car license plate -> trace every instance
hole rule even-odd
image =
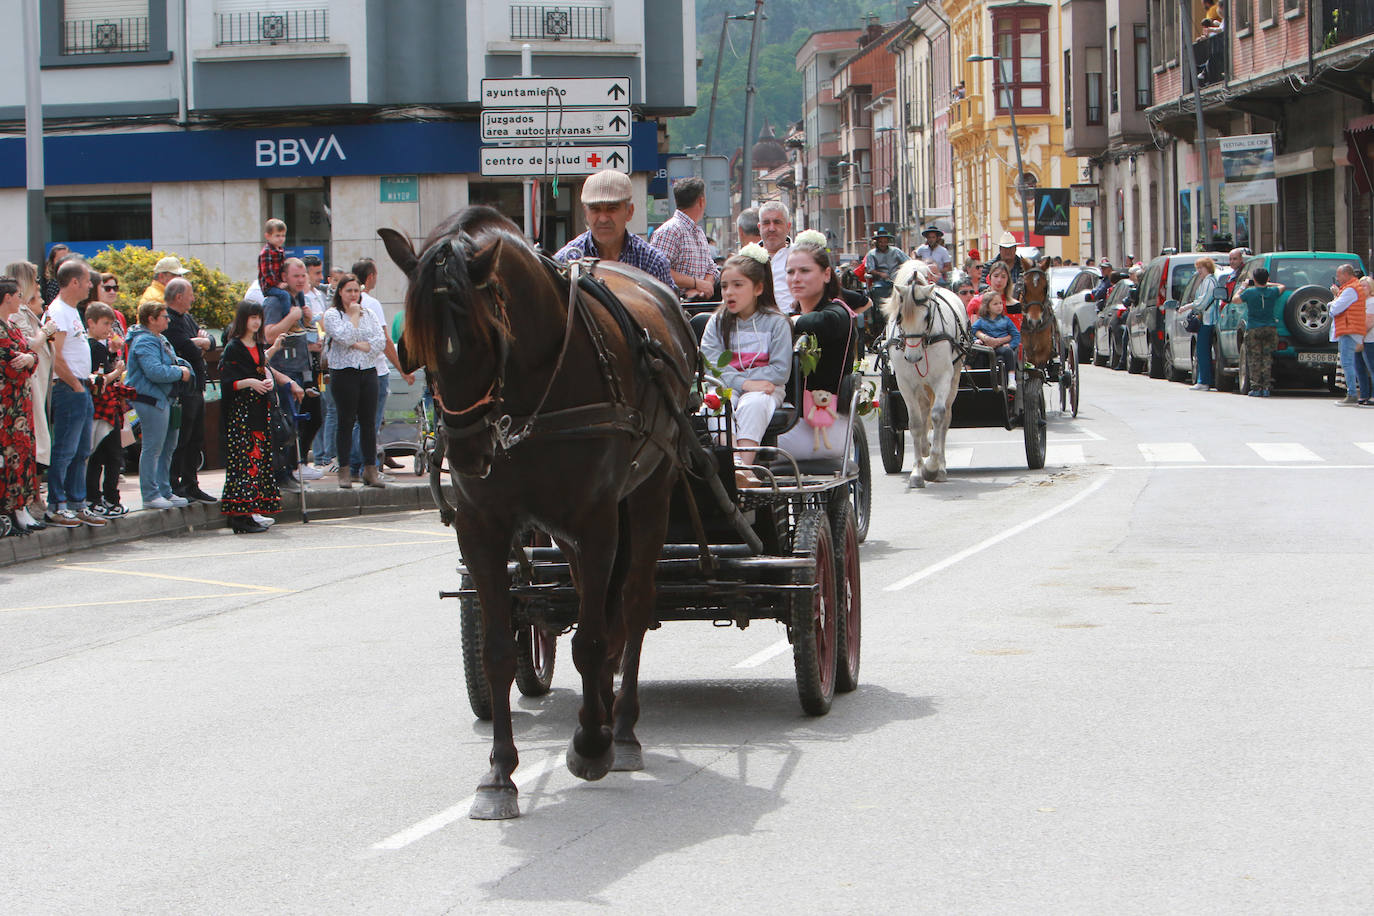
[[[1297,361],[1302,364],[1336,365],[1339,361],[1339,357],[1338,353],[1326,352],[1300,352],[1297,356]]]

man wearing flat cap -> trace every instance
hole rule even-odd
[[[941,277],[946,277],[952,266],[952,255],[944,244],[943,233],[938,227],[930,226],[923,231],[924,243],[917,248],[914,256],[919,259],[934,263]]]
[[[581,196],[585,219],[589,229],[572,240],[554,255],[555,260],[566,263],[584,257],[618,261],[644,271],[657,279],[676,295],[676,287],[672,279],[668,259],[643,239],[627,230],[627,226],[634,213],[633,190],[630,178],[622,172],[608,169],[594,173],[584,183]]]

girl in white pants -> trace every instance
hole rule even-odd
[[[776,408],[782,404],[793,355],[792,325],[779,310],[774,297],[770,259],[763,247],[753,242],[725,262],[721,274],[722,306],[713,314],[704,331],[701,348],[709,366],[716,369],[724,352],[732,354],[726,366],[717,370],[721,379],[732,391],[734,438],[737,447],[746,450],[736,453],[737,464],[753,465],[756,449]],[[736,474],[738,486],[757,486],[759,481],[743,469]]]

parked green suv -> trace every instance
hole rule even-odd
[[[1342,263],[1349,263],[1363,276],[1363,262],[1357,254],[1337,252],[1274,252],[1251,257],[1240,269],[1234,290],[1244,289],[1256,267],[1269,270],[1270,282],[1285,286],[1276,304],[1278,347],[1272,360],[1276,387],[1316,387],[1324,384],[1334,389],[1339,361],[1337,345],[1330,340],[1331,317],[1329,311],[1336,268]],[[1249,372],[1244,359],[1244,337],[1247,324],[1247,304],[1228,302],[1221,310],[1217,325],[1215,367],[1219,387],[1229,387],[1231,381],[1242,394],[1249,392]]]

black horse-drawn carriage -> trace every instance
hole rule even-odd
[[[871,504],[869,450],[858,406],[863,394],[862,375],[846,376],[839,393],[845,457],[798,460],[777,446],[777,438],[798,423],[802,380],[795,361],[787,399],[773,417],[751,470],[764,485],[738,489],[729,399],[723,400],[719,413],[697,413],[690,418],[699,446],[710,453],[714,474],[685,479],[672,496],[668,535],[657,564],[654,626],[669,621],[702,621],[745,628],[758,619],[783,623],[792,648],[801,707],[810,715],[827,713],[834,694],[857,687],[860,655],[861,588],[858,546],[866,537]],[[517,642],[516,686],[526,696],[541,696],[551,689],[559,636],[578,623],[579,598],[568,561],[546,536],[531,530],[508,562]],[[485,720],[493,716],[491,687],[484,672],[482,614],[476,590],[465,566],[459,566],[460,588],[439,594],[459,600],[464,673],[473,714]],[[430,486],[443,506],[443,438],[430,466]],[[701,370],[696,374],[699,397],[722,384]],[[698,308],[692,323],[699,336],[707,313]]]

